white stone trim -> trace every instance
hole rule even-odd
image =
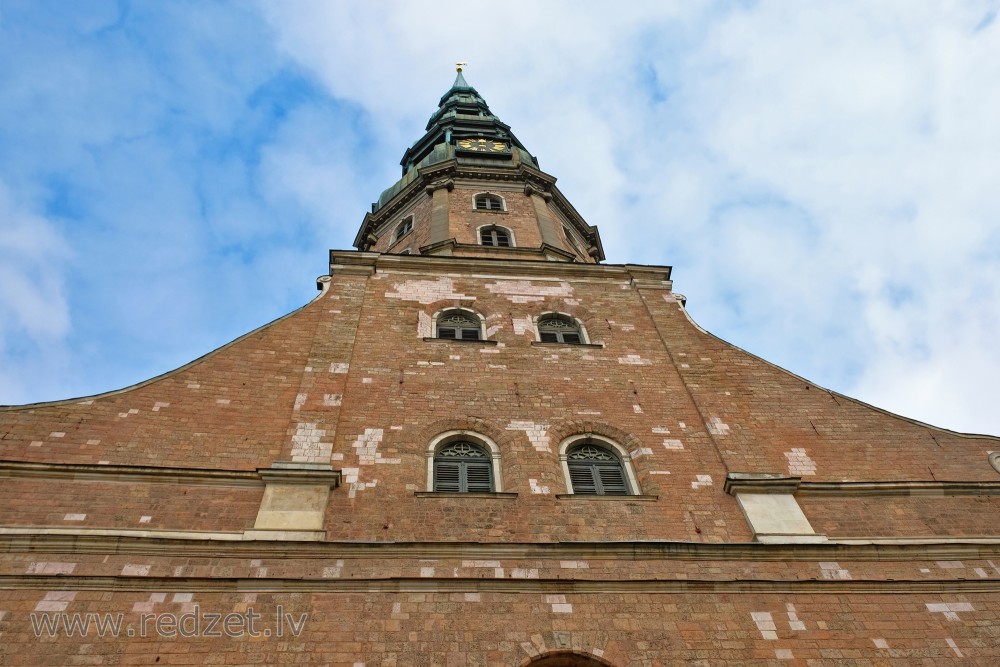
[[[433,488],[434,456],[441,447],[457,440],[467,439],[477,444],[484,446],[490,451],[494,485],[494,492],[503,492],[501,470],[501,456],[500,449],[496,443],[488,437],[476,432],[468,430],[450,430],[436,436],[430,441],[426,453],[427,467],[426,490],[432,492]]]
[[[517,247],[515,236],[513,231],[511,228],[504,225],[490,223],[478,226],[476,232],[479,245],[482,245],[482,229],[502,229],[508,233],[510,242],[510,247]],[[486,246],[490,248],[494,246]]]
[[[476,199],[482,195],[486,195],[498,197],[501,201],[501,209],[498,211],[508,211],[508,209],[505,197],[497,192],[488,190],[484,191],[475,192],[472,197],[472,209],[478,211],[494,212],[496,209],[476,209]]]
[[[539,320],[546,316],[553,315],[569,319],[576,324],[581,335],[581,342],[584,344],[591,344],[590,338],[584,323],[578,318],[568,313],[557,311],[545,311],[533,317],[533,321],[535,340],[541,342],[538,326]]]
[[[451,306],[449,307],[440,309],[433,313],[432,320],[431,337],[437,337],[437,322],[439,317],[446,312],[459,311],[474,316],[480,322],[480,340],[486,340],[486,318],[477,311],[461,306]]]
[[[573,490],[568,465],[567,453],[569,448],[584,441],[589,441],[612,450],[618,457],[629,483],[629,495],[643,495],[631,463],[631,454],[622,446],[609,438],[591,433],[585,433],[568,437],[561,442],[558,449],[558,453],[563,474],[566,493],[572,494]]]

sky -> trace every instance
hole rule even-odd
[[[1000,41],[999,0],[845,0],[833,3],[722,1],[344,2],[0,0],[0,405],[64,399],[117,389],[174,369],[306,303],[315,295],[315,278],[327,272],[327,249],[348,249],[370,203],[399,177],[399,161],[453,81],[455,61],[467,61],[466,77],[534,155],[586,220],[600,229],[608,262],[672,265],[675,291],[687,296],[690,315],[710,332],[817,384],[920,421],[958,431],[1000,434]]]

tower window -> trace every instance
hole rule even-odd
[[[413,216],[409,216],[399,223],[394,232],[391,243],[395,243],[412,230],[413,226]]]
[[[480,229],[481,244],[484,246],[501,247],[512,247],[510,232],[504,228],[493,226]]]
[[[470,314],[459,310],[445,311],[437,318],[436,327],[436,337],[444,339],[469,340],[481,340],[481,326],[480,321]]]
[[[567,464],[573,494],[600,495],[626,495],[630,493],[623,466],[619,458],[611,451],[598,445],[589,443],[573,447],[567,453]]]
[[[439,492],[475,492],[488,493],[493,491],[492,468],[491,457],[484,448],[474,443],[465,441],[456,441],[448,444],[438,450],[434,457],[433,490]]]
[[[566,316],[555,314],[541,316],[538,322],[539,341],[544,342],[575,344],[580,344],[585,341],[580,327],[576,321]]]
[[[475,195],[475,210],[500,211],[504,210],[504,203],[502,198],[497,195],[486,193]]]

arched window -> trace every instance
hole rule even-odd
[[[392,244],[396,242],[411,231],[413,227],[413,216],[409,216],[401,221],[395,230],[391,240]]]
[[[568,226],[564,225],[563,230],[565,238],[578,255],[586,256],[586,252],[581,248],[575,236]]]
[[[436,337],[446,339],[469,340],[481,340],[481,322],[474,314],[460,310],[450,310],[442,313],[436,318]]]
[[[504,204],[503,200],[500,196],[488,193],[482,193],[475,196],[474,203],[474,207],[476,210],[499,211],[504,210]]]
[[[477,492],[488,493],[494,490],[491,456],[484,447],[469,441],[460,440],[447,443],[436,452],[433,461],[433,492]]]
[[[502,247],[512,247],[510,231],[504,228],[496,226],[489,226],[480,229],[480,234],[481,244],[485,246]]]
[[[566,457],[571,486],[573,494],[604,495],[630,495],[630,490],[622,462],[615,453],[608,448],[591,442],[587,442],[568,449]]]
[[[580,326],[573,318],[553,313],[544,315],[539,318],[537,326],[540,342],[553,342],[575,344],[580,344],[585,342]]]

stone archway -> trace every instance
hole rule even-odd
[[[524,667],[613,667],[610,663],[592,655],[572,652],[573,651],[557,651],[548,653],[536,657],[521,665]]]

